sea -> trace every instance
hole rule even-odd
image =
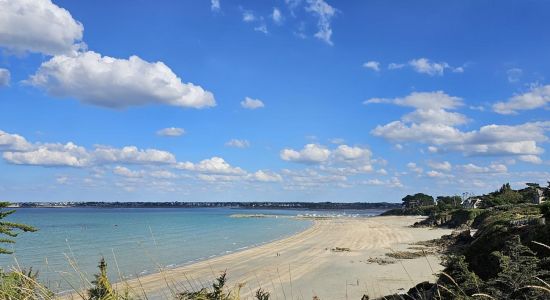
[[[380,214],[382,210],[323,211],[238,209],[226,208],[20,208],[6,220],[31,225],[38,228],[38,232],[18,234],[15,245],[2,244],[2,247],[15,251],[13,255],[0,255],[0,266],[5,271],[13,268],[26,269],[31,268],[39,273],[39,279],[55,292],[60,293],[75,289],[82,289],[98,270],[97,265],[102,256],[108,264],[109,276],[115,281],[132,278],[184,265],[260,245],[301,232],[312,225],[312,221],[305,218],[294,218],[298,216],[333,216],[366,217]]]

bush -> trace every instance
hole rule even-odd
[[[52,292],[38,282],[38,273],[29,269],[28,271],[22,270],[13,271],[5,273],[0,269],[0,299],[20,300],[35,299],[53,299],[54,295]]]

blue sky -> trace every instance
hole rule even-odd
[[[550,4],[546,1],[459,1],[332,1],[328,0],[216,1],[89,1],[9,0],[0,4],[0,200],[22,201],[398,201],[406,194],[423,191],[434,195],[488,192],[507,181],[520,188],[524,183],[550,180],[548,147],[550,84],[547,78],[550,67]]]

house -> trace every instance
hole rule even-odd
[[[469,209],[479,208],[481,206],[482,200],[476,197],[472,197],[467,199],[462,203],[462,205],[463,207]]]
[[[543,203],[546,199],[544,195],[544,190],[541,188],[536,188],[535,191],[533,199],[533,203],[538,204],[539,204]]]

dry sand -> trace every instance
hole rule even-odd
[[[435,273],[442,269],[439,257],[431,255],[414,259],[399,260],[395,263],[384,265],[368,262],[368,258],[385,258],[385,254],[392,251],[407,250],[411,243],[437,238],[452,231],[444,229],[412,228],[408,226],[423,218],[419,217],[390,216],[367,218],[339,218],[316,220],[310,228],[293,236],[264,245],[185,266],[160,272],[129,281],[132,291],[139,295],[144,290],[149,299],[173,299],[173,290],[196,290],[203,286],[209,286],[214,278],[226,269],[228,278],[228,286],[233,287],[239,283],[244,284],[241,290],[241,299],[252,299],[252,293],[260,287],[271,293],[272,299],[312,299],[314,295],[322,299],[361,299],[363,294],[376,297],[407,290],[418,283],[427,280],[433,280]],[[331,250],[337,247],[348,248],[351,251],[339,252]]]

